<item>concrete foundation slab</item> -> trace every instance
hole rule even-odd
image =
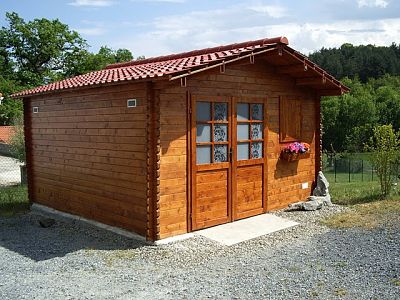
[[[277,231],[294,226],[298,225],[298,223],[293,221],[278,217],[271,214],[263,214],[257,216],[209,228],[194,232],[196,235],[200,235],[228,246],[252,239]]]

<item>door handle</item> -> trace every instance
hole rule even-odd
[[[230,146],[229,153],[229,161],[232,162],[233,152],[232,146],[231,148]]]

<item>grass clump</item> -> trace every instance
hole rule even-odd
[[[334,228],[347,228],[356,227],[368,229],[372,229],[381,226],[387,226],[388,222],[392,224],[398,224],[400,220],[400,200],[396,199],[390,199],[386,200],[380,200],[373,202],[354,205],[352,210],[334,215],[327,218],[322,221],[323,224]]]
[[[332,183],[330,187],[330,192],[334,203],[337,204],[347,206],[352,209],[345,212],[330,216],[321,221],[323,224],[334,228],[347,228],[356,227],[370,229],[382,226],[386,226],[395,224],[399,224],[400,218],[400,193],[395,189],[386,200],[382,200],[380,182],[369,182]]]
[[[343,297],[347,295],[347,290],[343,288],[336,288],[334,292],[336,296],[341,297]]]
[[[27,186],[16,185],[16,186],[0,187],[0,216],[11,216],[17,213],[24,212],[28,210],[30,205],[29,203],[27,191]]]
[[[396,286],[400,286],[400,279],[396,279],[394,278],[389,281]]]

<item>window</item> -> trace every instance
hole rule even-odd
[[[301,99],[296,99],[284,97],[280,97],[279,127],[280,127],[280,143],[299,141],[301,140],[301,132],[302,116]]]
[[[228,103],[224,102],[196,102],[196,156],[197,164],[205,164],[227,162],[228,158]]]
[[[263,156],[263,126],[264,120],[263,112],[264,108],[263,104],[256,103],[252,104],[246,103],[238,103],[237,106],[237,160],[244,160],[262,158]]]
[[[127,102],[127,106],[128,108],[132,108],[137,106],[137,100],[135,99],[128,99]]]

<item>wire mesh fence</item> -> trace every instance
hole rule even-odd
[[[375,171],[369,160],[365,159],[360,159],[356,157],[325,157],[323,164],[323,170],[324,174],[328,177],[330,181],[337,182],[347,182],[370,181],[377,181],[378,179]]]
[[[22,164],[14,158],[4,155],[0,155],[0,216],[10,216],[16,213],[29,210],[29,203],[27,189],[26,167],[21,168]]]
[[[25,183],[25,180],[22,178],[21,173],[21,168],[20,166],[22,165],[19,161],[14,158],[6,156],[0,156],[0,188],[2,188],[10,186],[20,185],[21,183]]]

